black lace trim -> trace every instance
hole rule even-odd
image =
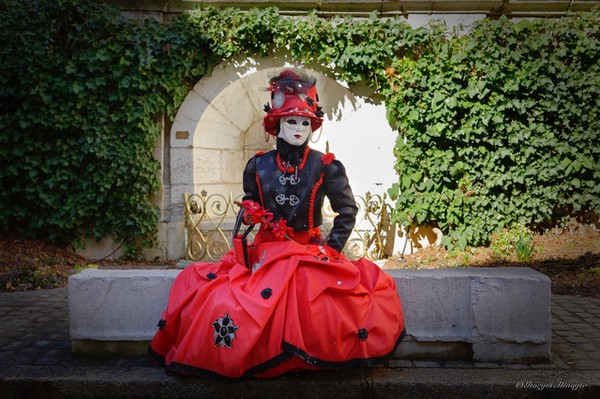
[[[396,351],[398,346],[405,336],[406,334],[404,329],[396,342],[393,349],[387,354],[379,357],[363,358],[357,358],[339,362],[326,361],[312,356],[295,346],[285,342],[283,344],[284,350],[294,356],[296,356],[302,359],[308,363],[322,369],[345,369],[365,367],[371,367],[383,363],[391,358]]]
[[[325,361],[311,356],[293,345],[286,343],[283,344],[284,352],[265,362],[248,370],[240,378],[227,377],[213,371],[200,368],[180,363],[173,362],[169,366],[165,366],[165,357],[160,355],[151,348],[150,344],[148,347],[148,352],[151,359],[163,366],[169,371],[184,375],[188,375],[200,377],[209,377],[222,382],[237,382],[251,378],[260,373],[269,369],[277,366],[293,356],[298,356],[309,364],[314,365],[322,369],[344,369],[366,367],[371,367],[389,360],[393,356],[396,351],[398,346],[406,334],[404,329],[396,342],[392,351],[385,355],[379,357],[352,359],[347,361],[337,362]]]
[[[275,367],[291,357],[290,353],[284,352],[267,361],[246,371],[241,377],[237,378],[224,376],[214,371],[200,368],[180,363],[173,362],[166,367],[167,370],[181,374],[199,377],[209,377],[222,382],[237,382],[251,378],[262,372]]]
[[[155,351],[153,349],[150,344],[149,346],[148,344],[148,354],[151,360],[157,363],[159,364],[157,365],[164,366],[165,364],[165,357],[159,354]]]

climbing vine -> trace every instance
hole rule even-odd
[[[514,23],[506,19],[482,21],[466,36],[441,41],[420,57],[399,57],[388,70],[390,79],[387,101],[391,121],[400,132],[395,150],[400,181],[390,190],[396,200],[396,219],[407,225],[426,224],[437,226],[446,234],[446,246],[485,245],[494,231],[520,223],[539,230],[565,222],[570,216],[593,222],[600,212],[600,94],[600,34],[599,13],[552,20],[525,20]]]
[[[566,215],[598,212],[598,108],[598,13],[535,22],[485,21],[460,38],[441,25],[414,29],[399,19],[322,18],[313,13],[301,18],[282,17],[274,7],[245,11],[229,8],[187,12],[166,22],[125,19],[113,7],[86,0],[2,0],[0,27],[0,219],[0,230],[65,242],[112,236],[136,246],[153,244],[159,213],[154,201],[159,189],[159,163],[154,158],[155,145],[161,134],[161,118],[172,118],[192,86],[222,60],[241,55],[282,56],[309,66],[318,65],[338,80],[371,86],[386,100],[390,122],[400,131],[396,151],[399,181],[390,191],[396,201],[395,219],[407,225],[414,223],[436,225],[447,234],[449,246],[485,243],[491,232],[514,221],[541,226],[559,222]]]
[[[183,26],[176,24],[168,28],[153,20],[135,21],[123,19],[117,9],[85,1],[61,0],[57,1],[3,1],[0,25],[0,126],[0,228],[26,236],[46,237],[56,241],[69,242],[85,237],[100,239],[111,235],[135,246],[150,245],[156,230],[158,211],[152,201],[159,188],[158,174],[159,164],[153,157],[154,147],[161,132],[158,116],[163,112],[172,115],[191,87],[208,69],[211,53],[203,38],[192,35],[180,36]]]

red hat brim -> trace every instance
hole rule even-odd
[[[267,133],[277,137],[278,132],[277,131],[278,122],[280,118],[288,116],[298,116],[309,117],[311,120],[311,127],[313,132],[317,130],[321,127],[323,121],[322,118],[317,117],[311,112],[307,110],[306,111],[302,111],[294,109],[294,110],[276,112],[272,112],[268,114],[264,117],[263,124],[264,128]]]

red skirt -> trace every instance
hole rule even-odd
[[[394,280],[373,263],[364,259],[349,261],[342,256],[328,258],[316,245],[291,241],[273,241],[261,230],[251,248],[253,267],[247,268],[236,261],[232,250],[217,263],[200,262],[190,265],[179,274],[171,289],[167,307],[159,323],[159,329],[150,344],[149,351],[152,357],[164,365],[168,370],[184,374],[231,379],[251,377],[272,377],[286,372],[307,369],[340,369],[352,367],[369,367],[391,358],[404,333],[404,323],[400,300]]]

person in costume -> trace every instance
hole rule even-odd
[[[263,122],[266,133],[276,137],[276,149],[256,155],[249,160],[243,174],[244,196],[235,229],[234,249],[228,252],[217,263],[200,262],[190,265],[178,275],[171,290],[167,307],[158,325],[159,329],[149,346],[149,354],[169,370],[184,374],[230,379],[276,376],[290,371],[374,366],[391,357],[405,333],[402,309],[394,280],[365,258],[350,262],[341,252],[354,227],[357,208],[343,164],[330,153],[324,154],[307,146],[313,132],[321,126],[323,114],[319,106],[315,78],[303,77],[290,69],[270,80],[271,104],[265,106],[266,115]],[[337,213],[330,232],[325,238],[321,233],[323,199],[329,198],[332,209]],[[247,241],[248,233],[254,225],[260,226],[253,243]],[[237,233],[242,224],[249,226],[243,234]]]

